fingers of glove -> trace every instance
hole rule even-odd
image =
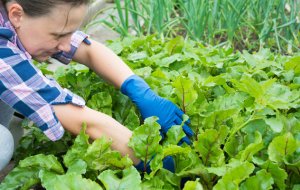
[[[186,135],[190,137],[194,135],[194,133],[190,127],[188,127],[185,123],[183,126],[183,130],[186,134]]]
[[[150,167],[149,162],[145,165],[146,164],[142,161],[137,165],[135,165],[135,168],[139,171],[143,172],[147,172],[149,174],[151,171]]]
[[[181,146],[184,142],[189,145],[191,144],[191,140],[186,136],[184,137],[179,141],[178,145]]]
[[[165,136],[162,130],[160,130],[160,134],[162,138],[161,140],[162,140],[166,137]]]
[[[180,118],[182,118],[182,117],[184,113],[181,109],[177,107],[177,109],[175,111],[176,115]]]
[[[176,109],[176,112],[175,112],[177,116],[181,119],[181,122],[183,120],[183,116],[185,113],[180,109]],[[190,119],[189,119],[185,122],[187,125],[191,123]]]
[[[191,121],[189,118],[185,123],[188,125],[192,122]]]
[[[174,123],[177,125],[181,125],[182,123],[182,119],[176,115],[175,118]]]
[[[163,133],[167,133],[168,130],[174,125],[176,125],[176,123],[174,122],[171,123],[167,125],[163,125],[165,126],[161,125],[161,130]]]
[[[194,135],[194,133],[190,127],[188,126],[186,125],[188,124],[184,124],[182,128],[185,134],[190,137]],[[182,121],[180,121],[180,120],[177,116],[174,122],[172,122],[172,123],[167,129],[167,130],[163,132],[167,133],[168,130],[174,125],[181,125]]]
[[[188,124],[184,124],[183,126],[183,130],[186,134],[188,137],[189,135],[189,137],[194,135],[194,133],[191,129],[191,128],[186,125]],[[179,117],[176,116],[174,123],[174,124],[178,125],[181,125],[182,121]]]
[[[175,171],[175,166],[174,159],[170,156],[168,156],[164,158],[163,161],[163,168],[168,169],[166,170],[170,170],[169,171],[174,173]]]

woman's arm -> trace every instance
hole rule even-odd
[[[112,139],[112,148],[119,151],[123,155],[128,154],[133,161],[135,165],[139,163],[139,161],[134,155],[132,149],[128,147],[128,143],[131,136],[132,136],[132,132],[128,129],[109,116],[100,112],[98,112],[87,107],[81,107],[75,106],[71,104],[64,105],[57,105],[53,106],[57,117],[65,129],[76,135],[79,134],[80,131],[84,122],[87,124],[87,128],[86,132],[92,139],[96,139],[104,136],[108,138]]]
[[[139,110],[143,119],[152,116],[156,116],[159,118],[158,122],[162,128],[162,132],[165,133],[174,125],[180,125],[182,122],[183,111],[177,107],[174,103],[159,96],[151,90],[150,86],[141,78],[135,75],[131,69],[111,50],[103,45],[95,41],[91,41],[91,45],[89,45],[82,43],[77,50],[74,57],[74,60],[87,66],[116,87],[121,89],[121,92],[129,97]],[[189,144],[191,143],[188,137],[193,136],[193,132],[186,123],[183,127],[183,131],[188,135],[181,140]]]
[[[100,76],[104,78],[107,81],[113,84],[115,87],[120,88],[122,84],[129,76],[134,75],[133,71],[129,67],[111,50],[100,43],[89,39],[91,42],[90,46],[84,43],[81,43],[76,52],[73,59],[74,60],[89,67]]]

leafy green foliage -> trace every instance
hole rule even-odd
[[[160,125],[155,121],[159,118],[152,117],[146,119],[144,124],[133,131],[133,135],[128,145],[130,147],[134,150],[136,156],[142,160],[145,160],[145,163],[158,152],[159,152],[159,142],[161,138],[159,131],[160,129]]]
[[[141,181],[139,173],[133,166],[131,167],[126,169],[122,171],[122,175],[123,174],[121,179],[116,175],[118,172],[117,170],[111,171],[113,170],[107,170],[103,172],[98,176],[99,180],[103,183],[106,189],[130,189],[134,187],[134,189],[139,190],[141,189]]]
[[[44,187],[48,190],[59,190],[67,188],[71,190],[81,189],[94,190],[102,190],[101,186],[96,183],[88,179],[83,178],[80,174],[71,173],[63,175],[58,175],[42,170],[39,174],[40,179],[41,177],[41,182],[43,186]]]
[[[203,190],[203,188],[201,184],[197,181],[187,181],[185,184],[184,188],[182,189],[185,190]]]
[[[26,157],[38,154],[46,154],[63,155],[67,152],[68,148],[72,145],[74,138],[70,133],[66,132],[65,133],[61,140],[57,141],[54,142],[48,139],[37,127],[27,120],[23,120],[22,126],[26,131],[26,136],[22,137],[16,150],[14,154],[14,159],[17,163],[21,160],[25,159]]]
[[[75,139],[67,133],[63,140],[53,143],[49,142],[38,130],[30,126],[30,133],[21,142],[21,149],[25,159],[6,177],[0,187],[6,189],[16,189],[23,186],[28,188],[35,184],[47,185],[54,182],[63,185],[75,180],[78,184],[105,189],[117,189],[122,186],[131,189],[223,189],[298,189],[300,182],[299,170],[300,112],[299,54],[292,57],[273,54],[267,48],[250,55],[247,51],[233,53],[233,49],[220,49],[209,47],[204,47],[199,43],[178,37],[174,39],[162,41],[152,36],[137,38],[127,38],[110,42],[109,46],[139,75],[161,96],[169,99],[183,109],[190,120],[190,126],[195,133],[190,146],[185,144],[178,146],[178,142],[184,135],[181,125],[172,126],[162,142],[159,130],[160,128],[156,117],[148,118],[141,123],[136,109],[130,101],[115,89],[105,83],[87,68],[72,64],[67,68],[59,70],[54,74],[62,86],[69,88],[84,97],[89,106],[111,115],[134,132],[129,144],[137,156],[145,162],[150,162],[151,173],[137,172],[133,166],[131,160],[110,149],[111,142],[104,138],[91,142],[83,130]],[[167,156],[172,156],[175,163],[175,174],[164,169],[162,160]],[[64,148],[52,149],[56,143]],[[188,178],[186,184],[180,184],[183,178]]]
[[[80,159],[86,163],[88,170],[98,170],[102,171],[111,167],[120,168],[126,168],[132,165],[132,161],[127,157],[122,157],[120,153],[110,149],[111,141],[106,140],[105,138],[101,138],[96,140],[91,144],[89,144],[89,137],[85,133],[85,127],[79,135],[75,140],[74,144],[72,146],[63,158],[66,166],[69,167],[73,165]]]
[[[80,133],[76,138],[73,145],[63,157],[63,162],[59,162],[57,157],[51,154],[50,155],[40,154],[28,157],[20,161],[18,166],[8,175],[0,185],[0,189],[16,189],[20,187],[23,189],[29,189],[33,186],[40,183],[44,188],[52,190],[59,190],[67,187],[70,189],[90,189],[92,190],[97,189],[102,190],[101,184],[93,181],[94,180],[92,176],[98,176],[101,171],[107,169],[106,172],[110,169],[122,169],[131,168],[137,175],[138,173],[132,166],[132,161],[127,157],[122,157],[119,152],[114,151],[110,149],[111,142],[105,139],[104,137],[96,140],[91,144],[89,142],[89,138],[85,133],[86,126],[84,126]],[[107,184],[111,183],[111,178],[101,178],[102,184]]]

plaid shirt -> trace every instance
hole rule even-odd
[[[18,38],[14,29],[8,19],[7,14],[0,0],[0,99],[31,120],[42,130],[47,137],[53,141],[60,139],[64,135],[64,130],[61,124],[55,115],[52,105],[71,103],[78,106],[84,106],[85,102],[82,98],[63,88],[54,80],[46,78],[38,68],[32,63],[30,54],[26,51]],[[54,55],[55,58],[66,64],[70,62],[77,48],[82,41],[85,41],[88,45],[87,35],[78,31],[73,34],[71,41],[71,52],[64,52]]]

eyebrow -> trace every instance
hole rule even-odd
[[[60,33],[54,33],[56,32],[51,33],[51,35],[59,37],[64,36],[66,36],[74,33],[76,31],[70,31],[72,32]]]

